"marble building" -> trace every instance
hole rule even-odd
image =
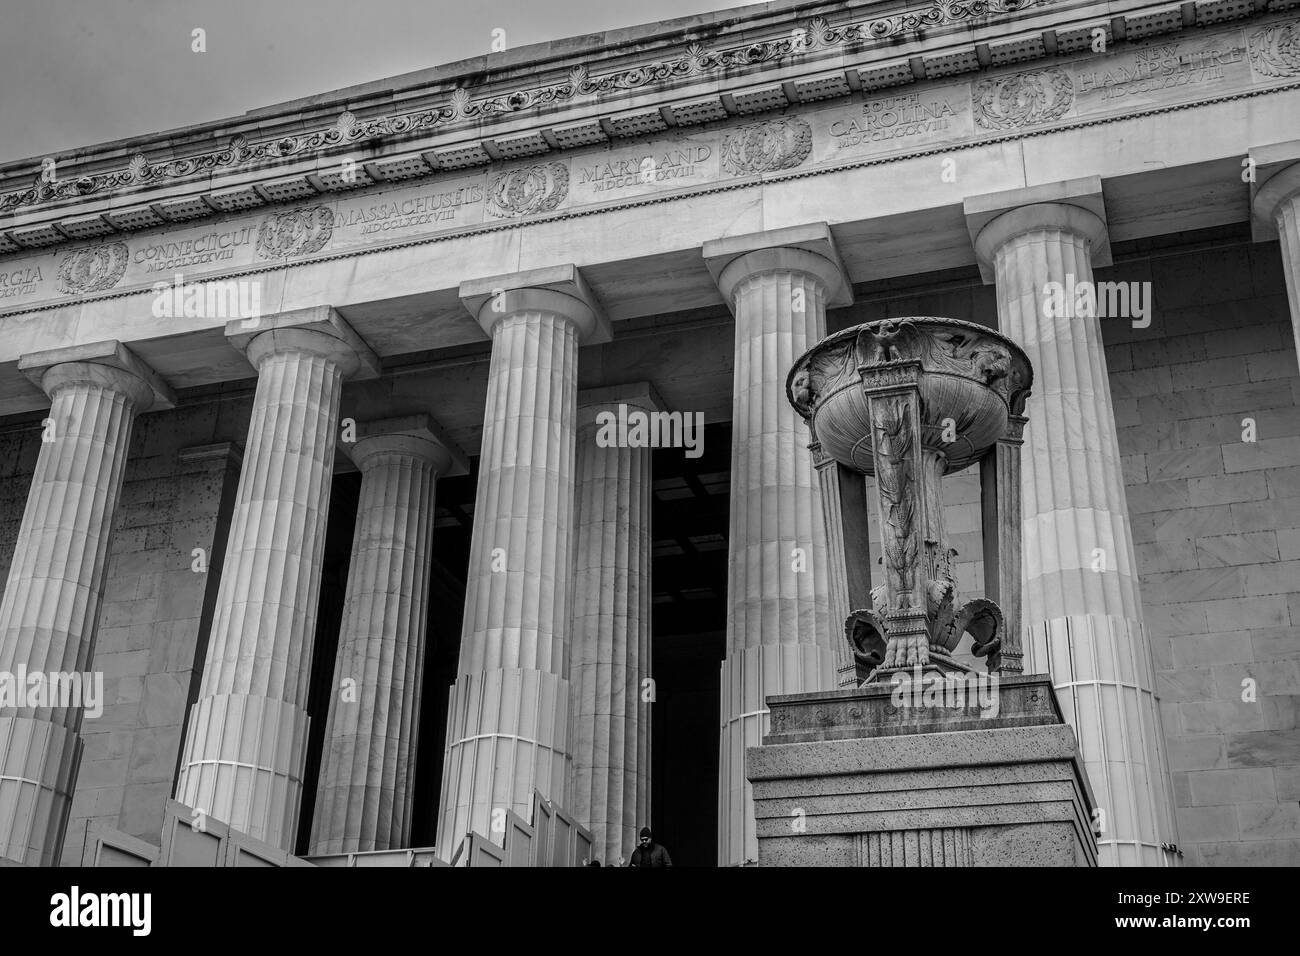
[[[1300,0],[924,0],[777,2],[491,54],[178,130],[0,166],[0,672],[102,674],[103,707],[0,706],[0,858],[30,865],[79,864],[91,825],[157,844],[169,799],[299,857],[425,846],[450,861],[472,830],[491,839],[499,810],[530,817],[535,790],[591,831],[594,856],[615,863],[649,823],[680,864],[740,865],[758,858],[744,751],[764,736],[769,695],[836,688],[843,679],[844,565],[828,541],[818,460],[784,390],[791,364],[826,334],[876,318],[939,315],[995,327],[1024,349],[1035,370],[1021,455],[1024,673],[1049,673],[1100,807],[1099,858],[1107,866],[1300,864]],[[945,477],[945,519],[970,594],[985,581],[977,474]],[[704,421],[700,445],[601,441],[601,421],[628,412]],[[1044,303],[1048,290],[1090,288],[1106,306],[1057,316]]]

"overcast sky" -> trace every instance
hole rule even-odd
[[[0,37],[0,162],[57,154],[77,147],[238,115],[255,108],[490,52],[493,29],[501,28],[510,47],[748,4],[744,0],[411,0],[3,0]],[[191,52],[192,32],[197,26],[206,30],[206,54]]]

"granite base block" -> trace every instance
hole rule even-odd
[[[994,689],[998,707],[989,707],[990,697],[952,706],[898,706],[900,696],[888,685],[767,698],[773,731],[760,746],[747,749],[747,774],[753,789],[760,866],[1097,866],[1097,848],[1091,820],[1094,803],[1072,729],[1064,723],[1046,675],[1015,676],[1000,679]]]

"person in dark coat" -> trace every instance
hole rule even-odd
[[[628,867],[672,867],[671,857],[665,847],[654,842],[651,831],[648,827],[643,827],[640,831],[639,846],[634,850]]]

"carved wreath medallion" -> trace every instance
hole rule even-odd
[[[728,135],[723,142],[721,160],[723,168],[734,175],[751,174],[795,168],[807,159],[812,149],[812,129],[803,118],[791,117],[739,128]]]
[[[499,218],[511,218],[552,211],[568,196],[569,172],[565,163],[551,162],[513,170],[497,176],[488,187],[485,202],[488,213]]]
[[[321,250],[331,237],[334,224],[334,215],[331,207],[319,205],[298,210],[292,210],[271,215],[264,219],[259,227],[256,249],[259,256],[265,259],[281,259],[310,254]]]
[[[106,290],[113,287],[124,275],[129,259],[128,249],[125,243],[118,241],[81,249],[69,254],[59,267],[58,274],[61,290],[66,294],[83,294]]]
[[[1249,54],[1253,66],[1258,73],[1272,77],[1287,77],[1300,75],[1300,20],[1270,24],[1249,38]]]
[[[1057,119],[1064,115],[1074,102],[1074,85],[1068,73],[1058,67],[1045,70],[1021,73],[989,80],[983,80],[976,84],[972,92],[974,118],[977,125],[984,130],[1008,130],[1037,125]]]

